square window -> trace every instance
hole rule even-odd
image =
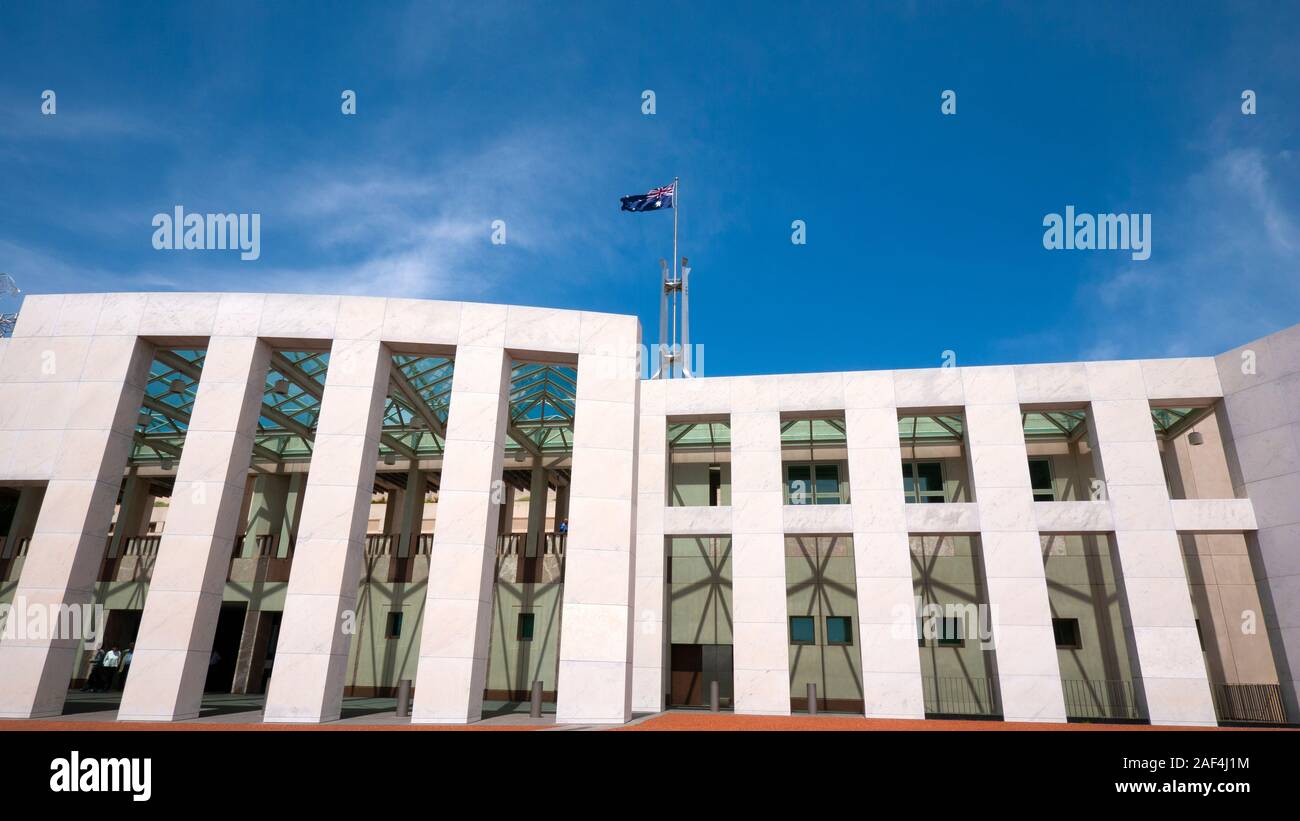
[[[1051,471],[1050,459],[1044,458],[1030,458],[1028,464],[1034,501],[1055,501],[1055,496]]]
[[[823,496],[831,497],[838,503],[840,485],[839,466],[835,464],[820,464],[815,466],[815,491],[820,504]]]
[[[531,613],[518,613],[517,630],[517,640],[522,641],[533,641],[534,631],[535,614]]]
[[[400,638],[403,619],[403,613],[399,611],[395,611],[388,614],[386,623],[385,638],[390,639]]]
[[[815,643],[815,622],[813,616],[789,616],[790,643],[794,645],[811,645]]]
[[[926,643],[926,635],[927,627],[936,634],[934,638],[937,646],[946,647],[957,647],[964,646],[964,640],[962,628],[962,620],[958,617],[922,617],[917,619],[917,628],[918,646],[924,647]],[[926,624],[932,619],[933,626]]]
[[[1081,648],[1079,620],[1071,618],[1053,618],[1052,623],[1057,649],[1077,649]]]
[[[938,646],[953,647],[959,647],[964,645],[964,637],[962,621],[959,617],[944,617],[941,621],[940,630],[937,642]]]
[[[790,465],[787,469],[787,491],[790,504],[806,504],[814,501],[814,488],[812,482],[812,471],[810,465]]]
[[[852,645],[851,617],[829,616],[826,619],[826,636],[828,645]]]

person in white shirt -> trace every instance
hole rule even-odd
[[[103,691],[108,691],[112,689],[121,660],[121,656],[117,647],[113,647],[109,652],[104,655],[102,665],[105,669],[105,680],[103,684]]]

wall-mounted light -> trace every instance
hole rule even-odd
[[[1194,430],[1189,433],[1188,440],[1190,445],[1197,446],[1202,445],[1204,441],[1203,434]]]

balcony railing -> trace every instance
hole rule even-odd
[[[498,536],[497,543],[497,556],[515,556],[524,554],[526,550],[527,538],[527,533],[516,533]],[[553,555],[563,557],[567,539],[567,533],[543,533],[540,555]]]
[[[1231,723],[1255,723],[1284,724],[1287,720],[1281,686],[1277,684],[1219,684],[1212,686],[1216,713],[1220,722]]]
[[[1062,681],[1067,718],[1079,720],[1097,720],[1136,721],[1142,718],[1138,705],[1135,686],[1132,680],[1080,680],[1068,679]]]
[[[991,717],[1000,715],[997,698],[998,685],[995,678],[967,677],[940,677],[922,676],[925,711],[927,715],[944,716],[951,715]]]

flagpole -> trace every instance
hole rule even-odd
[[[681,352],[677,340],[677,305],[679,301],[678,291],[680,287],[678,248],[679,181],[679,177],[675,175],[673,186],[673,206],[674,220],[673,243],[673,278],[678,288],[673,295],[673,332],[671,341],[673,356],[670,375],[676,377],[677,363]]]

